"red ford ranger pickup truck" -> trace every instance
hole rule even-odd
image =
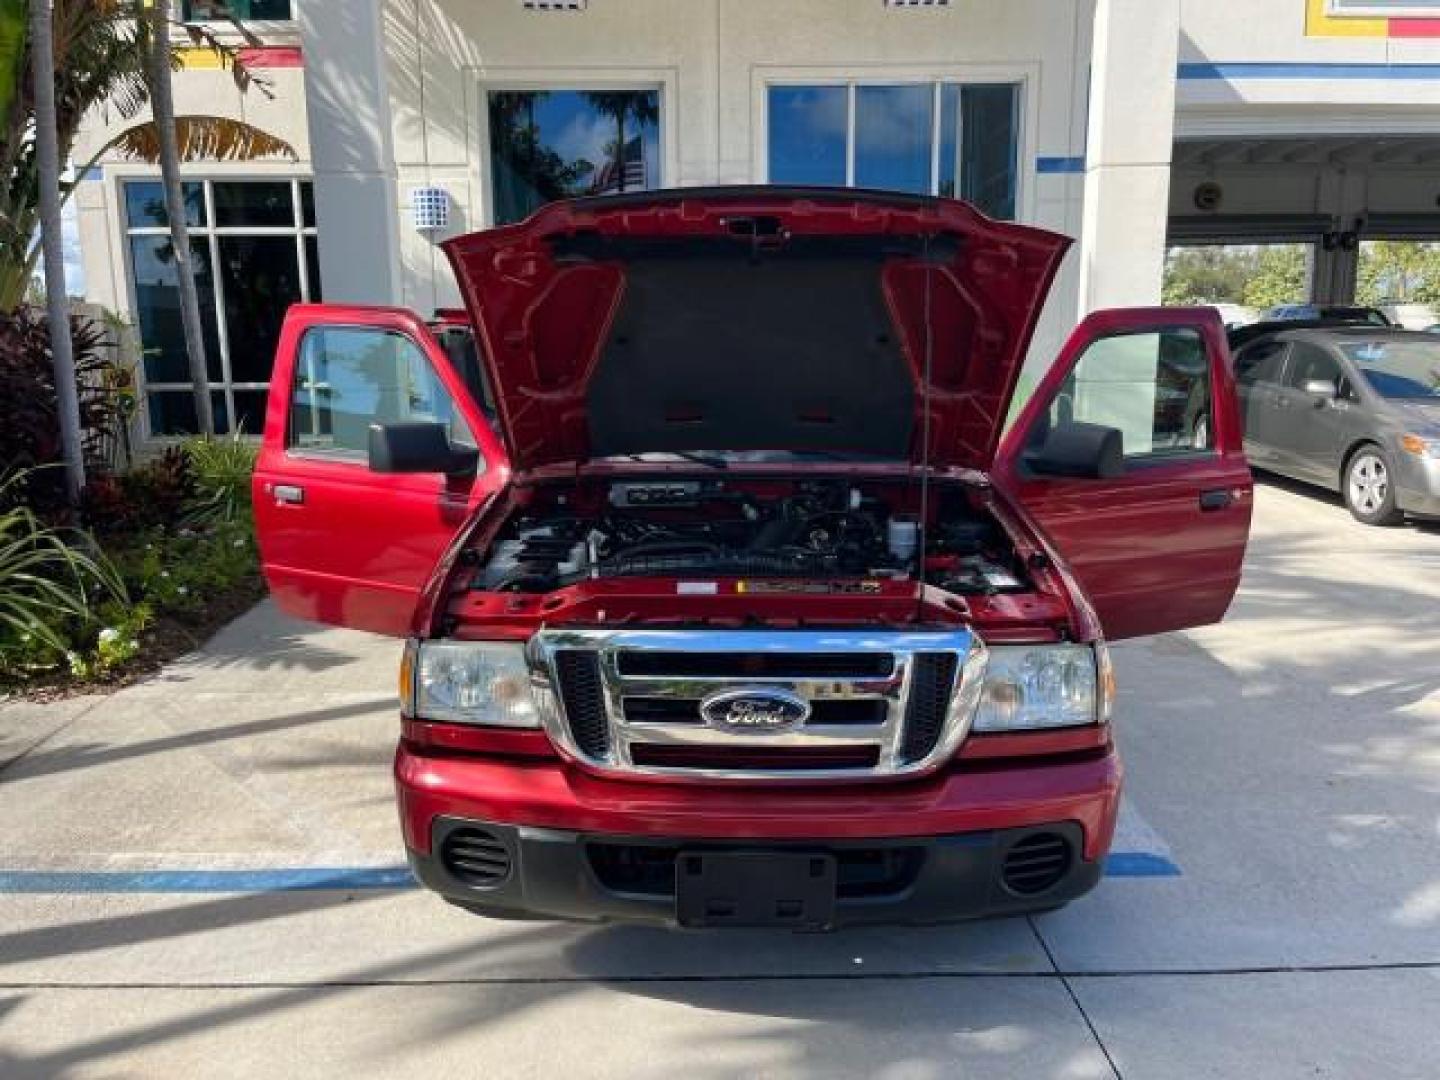
[[[464,318],[429,324],[407,311],[322,304],[293,308],[280,343],[253,495],[265,570],[280,607],[308,619],[404,637],[396,779],[403,837],[417,878],[454,903],[482,914],[812,928],[864,922],[927,922],[1055,908],[1096,885],[1114,830],[1123,773],[1109,723],[1115,688],[1105,642],[1219,621],[1236,588],[1251,515],[1251,491],[1221,320],[1210,309],[1113,310],[1085,319],[1005,432],[1011,401],[1037,318],[1069,241],[1045,231],[990,220],[962,202],[845,190],[740,188],[654,192],[551,204],[523,223],[447,241],[476,348],[463,363]]]

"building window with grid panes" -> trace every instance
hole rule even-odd
[[[767,98],[768,179],[771,184],[849,186],[964,198],[994,218],[1012,219],[1016,216],[1020,122],[1020,84],[965,84],[940,81],[885,84],[770,85]]]
[[[183,184],[217,432],[261,432],[273,359],[285,313],[293,303],[321,299],[312,185],[308,180],[267,178],[248,180],[193,180]],[[180,310],[178,285],[161,183],[153,180],[130,180],[123,184],[123,207],[133,309],[141,343],[147,434],[158,437],[192,434],[197,426]]]
[[[182,0],[180,7],[181,17],[187,21],[221,21],[233,18],[250,21],[291,21],[294,17],[292,0]]]

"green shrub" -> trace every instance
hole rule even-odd
[[[84,532],[47,526],[27,505],[14,505],[0,513],[0,673],[28,668],[52,666],[79,653],[79,644],[94,631],[97,614],[105,603],[128,607],[128,594],[119,572]],[[14,473],[0,482],[0,506],[13,486],[25,483],[25,473]]]
[[[228,438],[199,438],[188,441],[184,447],[194,481],[194,496],[188,519],[191,523],[231,522],[249,517],[251,501],[251,477],[255,467],[257,450],[237,432]]]

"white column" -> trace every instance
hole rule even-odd
[[[347,0],[343,3],[305,3],[296,6],[303,37],[306,101],[313,166],[323,294],[326,301],[366,304],[398,304],[401,296],[401,264],[399,248],[399,207],[383,29],[384,0]]]
[[[1080,301],[1084,313],[1100,308],[1157,304],[1161,294],[1173,141],[1181,0],[1097,0],[1093,50],[1081,246]]]

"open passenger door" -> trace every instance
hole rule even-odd
[[[424,322],[408,310],[299,304],[289,311],[279,343],[267,410],[265,431],[253,483],[254,512],[264,571],[273,596],[287,615],[396,636],[408,633],[420,593],[448,543],[476,508],[504,486],[510,473],[504,451],[465,384]]]
[[[1113,640],[1171,631],[1217,622],[1223,617],[1238,586],[1252,510],[1252,480],[1242,447],[1242,432],[1223,324],[1213,308],[1107,310],[1090,315],[1077,329],[1005,437],[994,470],[995,479],[1040,525],[1079,579],[1097,611],[1106,637]]]

